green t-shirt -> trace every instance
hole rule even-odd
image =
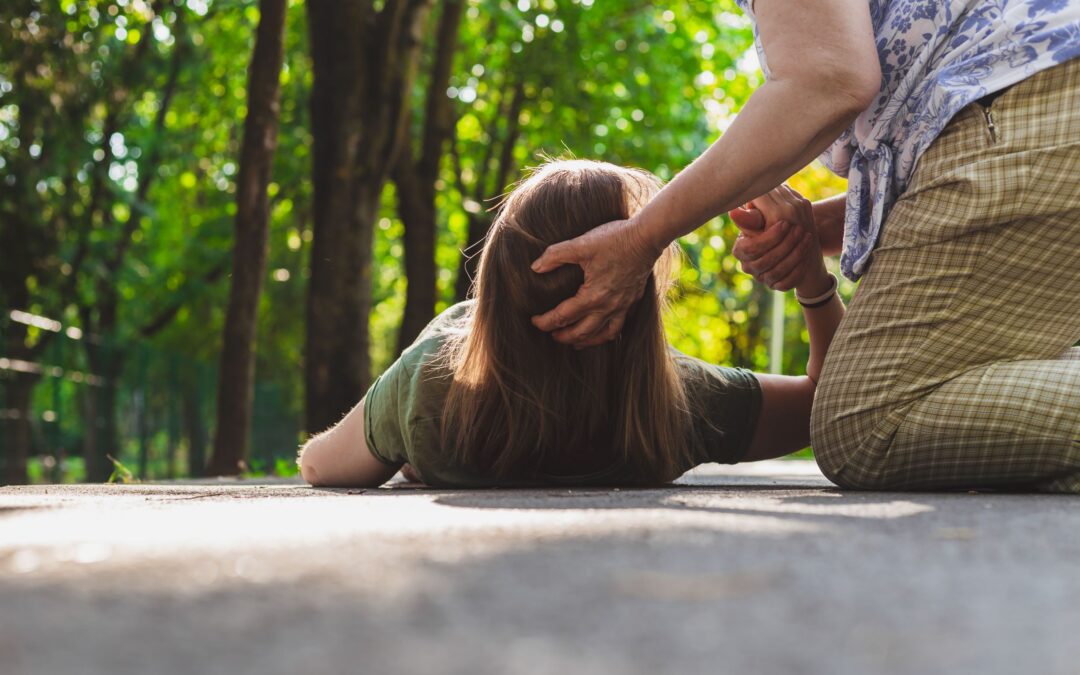
[[[471,306],[471,300],[451,307],[435,318],[408,349],[372,385],[366,395],[364,414],[367,445],[376,458],[390,465],[410,464],[427,485],[446,487],[483,487],[549,484],[570,485],[614,485],[631,481],[619,477],[620,466],[587,475],[542,477],[530,482],[498,480],[455,465],[442,452],[440,438],[440,417],[452,377],[449,367],[440,359],[435,358],[448,336],[468,329],[463,325]],[[751,441],[761,406],[761,386],[751,371],[718,366],[687,356],[671,348],[677,372],[684,382],[694,428],[691,443],[690,462],[682,471],[707,462],[735,464],[742,459]]]

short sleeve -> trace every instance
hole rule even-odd
[[[407,365],[400,357],[391,367],[374,381],[365,396],[364,414],[365,438],[369,449],[373,456],[387,464],[398,465],[408,462],[406,437],[401,412],[405,409],[406,401],[401,398],[408,393],[410,378]]]
[[[474,303],[467,301],[450,307],[430,322],[417,338],[371,386],[366,395],[364,411],[365,437],[370,451],[378,459],[390,465],[409,463],[426,478],[425,469],[432,470],[440,455],[438,422],[452,374],[437,356],[446,338],[461,329],[461,323],[467,316]]]
[[[742,460],[751,444],[762,404],[761,385],[754,373],[746,369],[719,366],[680,354],[676,358],[676,364],[684,382],[694,426],[694,454],[700,461],[733,464]]]
[[[762,395],[760,382],[752,371],[742,368],[729,368],[711,365],[727,383],[727,395],[721,408],[709,411],[718,415],[725,433],[723,442],[719,447],[722,452],[714,461],[735,464],[743,459],[752,443],[762,405]]]

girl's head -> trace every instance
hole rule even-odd
[[[684,391],[667,350],[661,314],[670,284],[676,249],[668,249],[659,259],[643,296],[628,316],[619,339],[601,346],[578,350],[561,344],[531,324],[531,317],[548,311],[573,294],[584,281],[581,267],[570,265],[539,275],[529,267],[548,245],[574,238],[601,224],[630,217],[659,189],[659,180],[647,172],[586,160],[559,160],[543,164],[515,188],[503,202],[485,241],[474,288],[476,300],[469,331],[450,346],[449,357],[455,372],[442,417],[443,447],[461,464],[502,477],[523,479],[595,472],[619,463],[626,474],[645,482],[664,482],[678,475],[688,427]]]

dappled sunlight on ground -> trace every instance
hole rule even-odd
[[[710,672],[721,662],[729,672],[890,673],[953,672],[1069,672],[1080,624],[1080,579],[1074,573],[1080,545],[1070,534],[1080,528],[1080,510],[1073,499],[1041,495],[907,494],[838,491],[808,462],[769,462],[743,467],[704,467],[664,489],[431,490],[399,483],[376,490],[323,490],[290,483],[220,483],[0,488],[0,671],[7,675],[77,673],[296,672],[318,663],[317,672],[448,673],[605,673]]]

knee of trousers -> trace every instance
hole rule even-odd
[[[882,419],[882,411],[857,411],[857,401],[846,398],[839,392],[828,390],[829,383],[823,380],[820,384],[811,413],[811,445],[819,468],[828,479],[840,487],[855,489],[879,489],[884,486],[886,469],[880,455],[868,446],[874,430]]]
[[[845,437],[837,423],[837,405],[829,403],[825,403],[819,389],[811,413],[810,434],[813,453],[819,469],[831,481],[841,486],[842,470],[847,458],[854,452],[856,444],[854,440]]]

